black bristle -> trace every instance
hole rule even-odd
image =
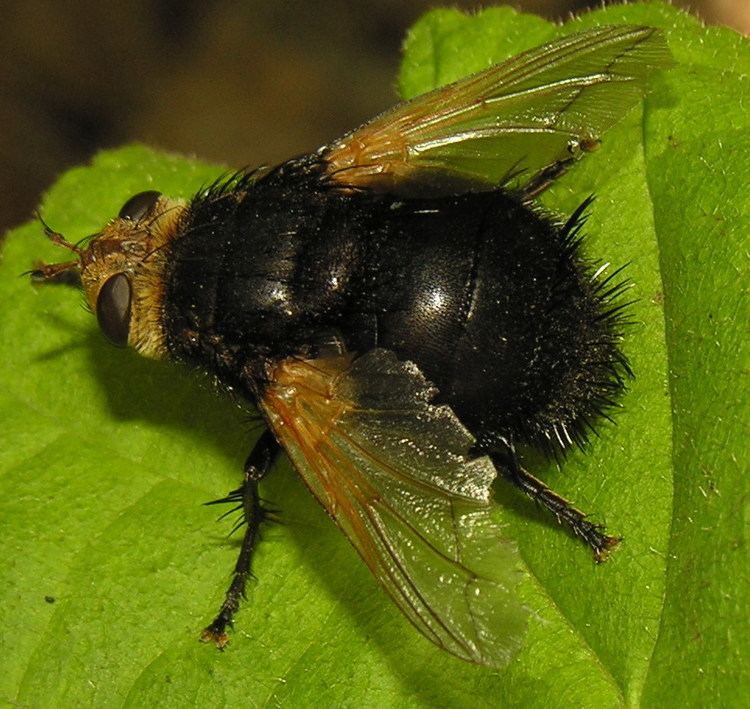
[[[567,221],[560,226],[557,238],[561,248],[560,263],[560,279],[546,304],[554,322],[571,324],[558,326],[571,329],[570,357],[579,360],[579,374],[574,378],[551,381],[552,391],[546,409],[530,420],[518,421],[514,432],[515,440],[532,445],[558,461],[572,445],[585,449],[590,434],[598,435],[596,421],[600,419],[612,421],[611,410],[619,408],[618,399],[633,372],[621,348],[622,331],[633,321],[628,317],[628,310],[634,301],[622,301],[621,297],[633,285],[623,274],[627,264],[608,271],[603,267],[598,271],[580,256],[588,210],[595,198],[591,195],[578,206]]]

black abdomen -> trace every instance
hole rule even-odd
[[[593,277],[578,253],[577,218],[562,228],[502,190],[443,199],[404,203],[395,209],[387,247],[378,243],[368,262],[380,268],[375,304],[387,307],[375,318],[376,345],[396,351],[401,358],[414,360],[440,390],[440,400],[448,404],[487,449],[508,442],[522,442],[553,449],[583,441],[588,422],[610,404],[628,367],[619,349],[619,338],[608,292]]]
[[[335,338],[358,352],[381,346],[415,362],[440,390],[440,400],[450,405],[485,449],[516,441],[554,449],[583,439],[588,420],[600,412],[622,386],[620,374],[628,368],[620,351],[610,296],[579,259],[575,219],[562,228],[502,190],[429,199],[401,199],[369,193],[348,195],[320,189],[315,179],[294,183],[280,170],[251,188],[239,203],[231,193],[195,206],[183,237],[175,244],[167,295],[170,348],[178,358],[196,360],[218,370],[229,385],[238,386],[238,372],[245,358],[279,358],[299,353],[312,354],[318,345]]]

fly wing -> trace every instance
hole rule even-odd
[[[650,73],[671,64],[671,56],[662,32],[652,27],[619,25],[601,27],[565,37],[525,52],[481,72],[398,105],[331,145],[322,153],[331,182],[345,187],[393,190],[410,183],[453,175],[469,182],[500,183],[520,174],[519,186],[533,182],[541,172],[556,166],[563,167],[597,145],[602,134],[642,99]]]
[[[491,495],[491,484],[497,472],[488,458],[470,454],[474,440],[449,407],[430,404],[434,391],[413,363],[398,361],[392,352],[378,348],[359,358],[341,356],[312,360],[288,359],[275,367],[260,404],[269,423],[307,485],[351,541],[361,557],[406,616],[433,643],[466,660],[493,666],[505,666],[519,647],[525,631],[527,613],[514,592],[522,573],[516,548],[504,535]]]

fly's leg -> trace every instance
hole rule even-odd
[[[595,524],[586,519],[586,515],[577,509],[569,502],[551,490],[544,483],[520,466],[513,451],[503,454],[493,454],[493,458],[504,477],[555,515],[559,523],[566,526],[592,548],[597,562],[605,561],[611,550],[619,544],[622,538],[607,535],[602,525]]]
[[[521,194],[524,201],[531,201],[535,199],[553,184],[559,177],[563,175],[575,160],[571,157],[560,160],[544,168],[534,175],[522,189]]]
[[[569,156],[561,159],[543,168],[533,176],[521,191],[522,198],[526,201],[530,201],[534,199],[551,186],[572,165],[585,153],[595,151],[601,144],[599,139],[592,137],[585,137],[569,142],[567,148]]]
[[[260,527],[271,511],[261,505],[258,489],[258,484],[271,468],[280,450],[279,445],[270,431],[266,430],[257,441],[245,463],[243,485],[223,498],[206,504],[238,503],[235,507],[223,516],[234,511],[241,511],[242,516],[235,529],[245,524],[245,531],[240,552],[233,571],[233,577],[219,612],[213,621],[202,631],[201,638],[202,642],[213,642],[221,649],[228,643],[227,628],[232,626],[233,618],[245,596],[246,583],[251,574],[251,565],[252,555],[259,539]]]

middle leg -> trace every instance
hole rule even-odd
[[[260,526],[270,512],[261,505],[258,489],[258,484],[271,468],[280,450],[280,446],[270,431],[266,430],[257,441],[246,461],[244,468],[244,481],[242,486],[225,497],[206,504],[238,503],[236,510],[242,510],[242,518],[239,525],[245,524],[245,532],[239,555],[233,571],[233,577],[217,617],[202,631],[201,640],[205,642],[213,642],[221,649],[228,643],[226,628],[232,625],[233,618],[245,596],[246,583],[251,573],[251,565],[252,555],[259,539]]]

